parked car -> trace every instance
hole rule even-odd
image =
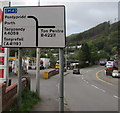
[[[80,69],[78,67],[77,69],[73,69],[73,74],[80,74]]]
[[[44,66],[40,66],[40,70],[44,70]]]
[[[105,74],[108,75],[112,75],[112,72],[113,70],[109,68],[106,68],[105,70]]]
[[[102,58],[99,60],[99,64],[103,66],[106,64],[107,60],[106,58]]]
[[[112,77],[120,77],[120,70],[113,70],[112,75]]]
[[[106,65],[105,66],[106,68],[113,67],[114,67],[114,62],[112,61],[107,61]]]
[[[59,72],[59,68],[54,69],[58,72]]]

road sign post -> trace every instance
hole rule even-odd
[[[18,102],[17,100],[18,104],[17,102],[18,106],[19,107],[20,107],[22,102],[22,48],[19,48],[18,51],[18,57],[19,61],[18,70]]]
[[[37,55],[36,68],[36,92],[39,97],[40,97],[40,90],[39,92],[40,86],[40,48],[37,48],[37,54],[35,55]]]
[[[60,98],[59,107],[59,111],[62,111],[60,112],[64,111],[64,74],[63,70],[64,66],[63,67],[64,63],[64,59],[63,48],[61,48],[59,49],[59,53],[60,67],[59,71],[60,79],[59,83],[60,87],[59,85]]]

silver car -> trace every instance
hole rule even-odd
[[[112,77],[120,77],[120,70],[113,70],[112,75]]]
[[[78,69],[73,69],[73,74],[80,74],[80,69],[76,68]]]

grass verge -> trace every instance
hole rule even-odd
[[[40,100],[40,99],[35,92],[33,92],[26,88],[23,92],[22,95],[22,102],[21,107],[18,108],[17,105],[15,105],[12,107],[11,107],[9,111],[12,111],[12,113],[14,112],[18,112],[19,111],[23,113],[29,113],[29,111],[31,111],[34,105],[38,103]]]

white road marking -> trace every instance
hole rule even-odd
[[[90,85],[96,88],[98,88],[98,87],[94,85]]]
[[[100,90],[104,92],[106,92],[106,91],[102,89],[97,87],[98,86],[92,85],[91,86],[95,87],[95,88]]]
[[[112,96],[115,98],[120,99],[120,97],[119,97],[115,95]]]
[[[113,97],[118,98],[118,96],[114,95],[113,96]]]
[[[88,85],[88,81],[84,79],[84,83],[85,81]]]
[[[87,83],[88,85],[89,82],[83,78],[83,75],[81,75],[83,81]]]
[[[59,83],[57,84],[58,90],[58,95],[60,90],[59,87]]]

